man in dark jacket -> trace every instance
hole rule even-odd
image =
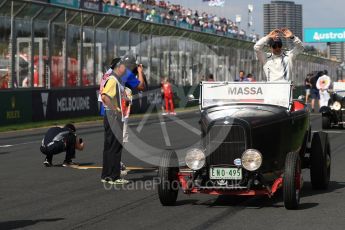
[[[314,112],[315,110],[315,99],[317,99],[319,107],[320,107],[320,99],[319,90],[316,86],[317,80],[318,82],[319,77],[323,75],[323,73],[324,72],[320,71],[315,74],[314,75],[310,80],[311,88],[310,95],[312,99],[311,104],[311,112]]]
[[[44,163],[45,167],[49,167],[53,166],[52,162],[53,156],[62,152],[66,151],[66,156],[64,161],[62,165],[64,167],[75,166],[76,164],[71,160],[75,158],[75,149],[82,150],[84,149],[84,144],[81,138],[78,138],[76,134],[76,129],[74,125],[70,124],[67,124],[63,127],[53,127],[48,130],[43,138],[42,143],[40,149],[42,153],[46,156]]]

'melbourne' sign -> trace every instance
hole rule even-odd
[[[304,42],[345,42],[345,28],[305,28],[304,31]]]

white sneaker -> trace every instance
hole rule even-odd
[[[163,112],[162,115],[164,116],[168,114],[169,113]]]
[[[125,165],[121,160],[120,165],[120,169],[122,170],[126,170],[126,166]]]
[[[121,178],[119,179],[118,179],[114,181],[108,181],[109,184],[127,184],[131,182],[122,178]]]
[[[121,170],[120,172],[120,176],[123,177],[127,175],[128,174],[128,170]]]

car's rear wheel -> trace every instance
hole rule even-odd
[[[178,174],[179,170],[178,163],[178,159],[176,154],[175,151],[166,151],[168,152],[164,152],[161,158],[160,165],[158,170],[159,180],[160,180],[158,186],[158,193],[161,204],[165,206],[170,206],[175,204],[177,199],[179,187]]]
[[[331,123],[330,118],[326,116],[322,116],[322,128],[325,129],[330,129],[331,127]]]
[[[329,184],[330,179],[330,175],[331,157],[330,146],[327,133],[316,132],[313,136],[311,145],[310,164],[310,168],[311,184],[314,189],[327,189]]]
[[[298,153],[292,152],[287,154],[285,162],[285,166],[283,180],[283,197],[285,208],[290,210],[291,209],[297,209],[299,205],[300,198],[301,182],[301,162]]]

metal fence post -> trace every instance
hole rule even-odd
[[[14,3],[15,2],[11,1],[11,26],[10,43],[9,49],[10,51],[11,59],[9,68],[11,69],[8,83],[8,87],[11,88],[12,88],[14,79],[15,65],[14,67],[15,59],[15,48],[14,31],[15,27],[14,20]]]
[[[45,79],[46,88],[49,89],[51,88],[51,75],[52,57],[52,25],[53,21],[66,9],[60,9],[48,22],[48,50],[47,48],[48,56],[48,69],[46,75],[46,81]]]
[[[98,72],[96,70],[96,49],[97,51],[96,43],[97,45],[96,38],[96,28],[104,21],[105,17],[104,15],[95,25],[95,21],[94,20],[93,37],[94,44],[93,49],[93,60],[94,58],[93,67],[94,69],[93,74],[94,76],[93,81],[93,85],[97,85],[99,83],[96,80],[96,79],[98,76]],[[100,63],[101,66],[104,63]],[[96,18],[92,19],[95,20],[95,19]]]
[[[34,20],[42,13],[45,8],[45,6],[39,10],[31,19],[31,52],[30,51],[31,55],[30,60],[31,60],[30,67],[30,85],[31,87],[34,86],[34,52],[35,37],[34,34]]]
[[[68,43],[69,29],[69,25],[79,14],[79,12],[76,12],[71,18],[67,20],[67,16],[65,18],[65,42],[64,51],[65,55],[64,64],[64,83],[63,81],[64,86],[67,86],[68,70],[68,53],[69,47]],[[65,15],[67,15],[67,12],[66,10]]]
[[[81,18],[80,35],[80,46],[77,48],[81,49],[79,51],[79,75],[78,73],[79,77],[77,84],[77,86],[82,86],[83,67],[83,47],[84,39],[83,28],[84,24],[83,19],[83,12],[81,12]]]

